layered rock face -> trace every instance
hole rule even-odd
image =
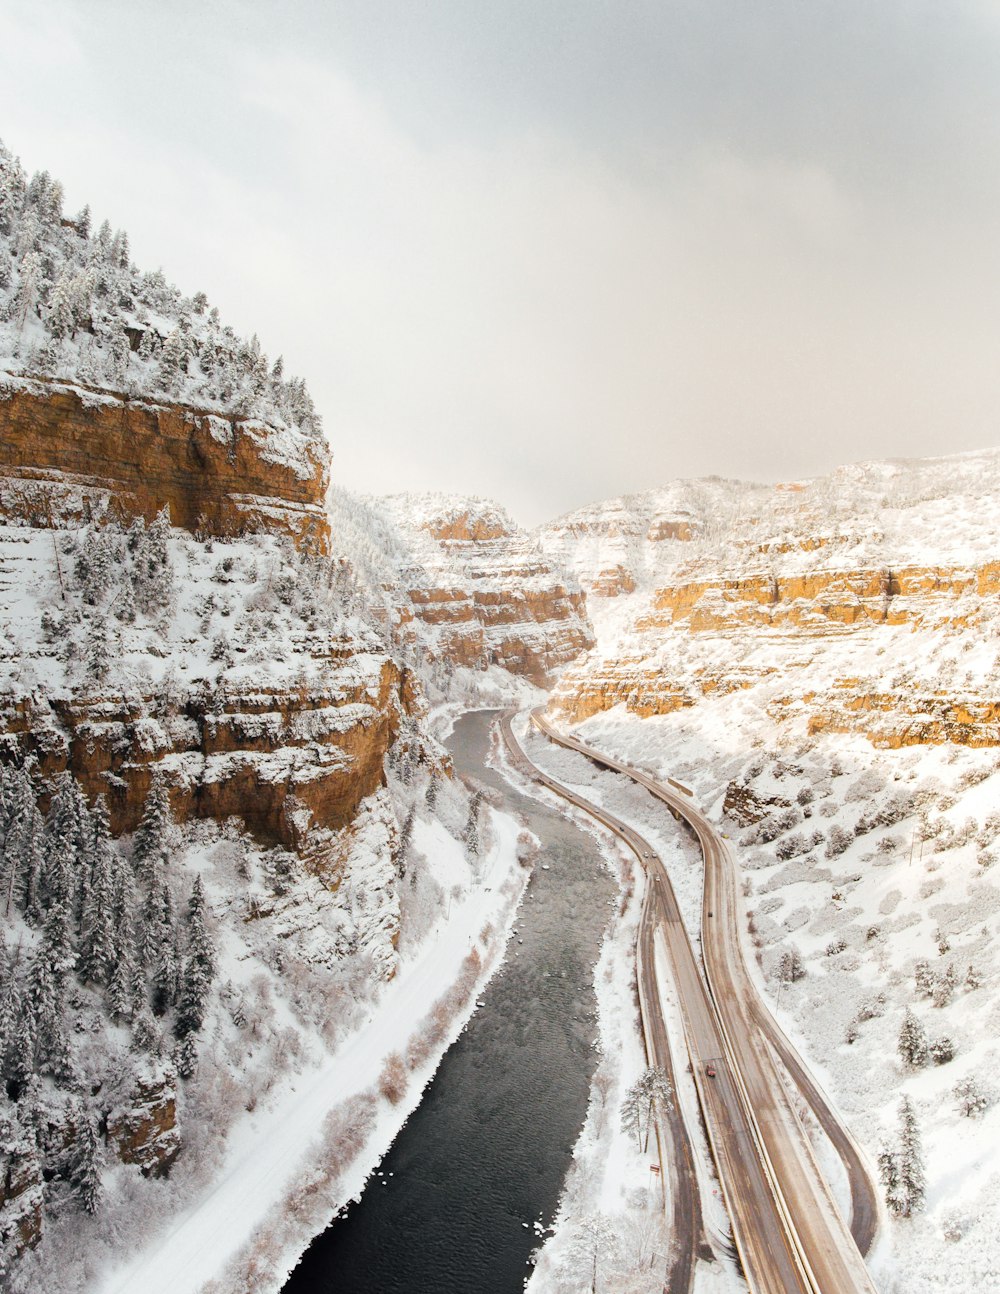
[[[477,499],[431,496],[396,496],[370,502],[393,526],[397,543],[398,578],[402,594],[396,610],[401,633],[436,663],[478,671],[496,666],[542,687],[550,686],[559,671],[594,643],[583,591],[496,505]]]
[[[116,528],[88,529],[83,542],[66,533],[0,526],[0,580],[13,595],[0,662],[10,679],[0,699],[0,731],[9,757],[33,756],[44,779],[69,770],[90,800],[104,795],[114,834],[135,830],[155,775],[163,774],[176,820],[238,818],[258,841],[302,852],[315,846],[316,833],[336,832],[350,823],[360,802],[380,787],[385,755],[417,702],[412,678],[365,625],[342,621],[321,598],[337,598],[325,582],[326,558],[307,559],[270,537],[235,541],[209,553],[203,543],[174,534],[166,546],[171,578],[162,585],[163,605],[119,623],[111,609],[131,594],[136,557],[108,565],[100,591],[79,582],[107,548],[129,550]],[[89,613],[80,625],[76,607]]]
[[[880,746],[951,742],[976,745],[1000,744],[1000,675],[995,641],[1000,619],[998,504],[1000,500],[1000,454],[985,453],[911,463],[873,463],[842,469],[829,478],[771,488],[718,481],[696,482],[582,511],[542,529],[538,539],[545,551],[558,554],[591,591],[600,647],[562,679],[554,703],[576,721],[622,703],[637,716],[664,714],[706,703],[756,708],[790,730],[863,733]]]
[[[126,521],[138,516],[150,521],[166,506],[173,525],[208,536],[232,536],[261,531],[285,534],[316,552],[328,549],[328,530],[323,502],[328,480],[328,454],[321,442],[286,427],[279,431],[251,419],[227,418],[180,404],[148,401],[49,380],[8,377],[0,383],[0,516],[46,525],[57,519],[109,516]]]

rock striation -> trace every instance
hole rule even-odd
[[[579,721],[620,704],[638,716],[665,715],[703,705],[756,707],[787,731],[860,733],[879,746],[950,743],[1000,745],[1000,663],[995,646],[1000,610],[998,507],[1000,500],[1000,453],[986,452],[935,460],[854,465],[820,480],[768,487],[715,480],[676,484],[667,490],[595,506],[543,527],[537,537],[543,550],[560,558],[590,591],[599,647],[562,677],[553,702],[566,718]]]
[[[227,417],[181,404],[146,400],[42,378],[8,377],[0,382],[0,516],[46,525],[57,519],[111,517],[126,521],[141,515],[148,522],[167,507],[172,524],[194,533],[220,537],[262,531],[290,535],[296,543],[321,552],[328,548],[328,530],[323,502],[328,482],[328,452],[322,442],[287,428],[279,430],[249,418]]]
[[[399,495],[369,502],[392,526],[396,548],[395,557],[399,595],[394,612],[400,634],[428,660],[448,670],[484,671],[494,666],[541,687],[549,687],[562,669],[595,643],[583,591],[500,507],[484,500],[438,495]]]

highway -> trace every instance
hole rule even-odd
[[[681,1006],[687,1044],[707,1130],[744,1271],[754,1294],[873,1294],[874,1289],[854,1239],[838,1213],[776,1067],[772,1045],[843,1156],[851,1179],[855,1236],[867,1248],[877,1222],[877,1200],[858,1151],[757,996],[742,959],[736,872],[723,840],[688,796],[553,729],[540,710],[533,712],[532,721],[547,737],[607,768],[631,777],[663,802],[695,833],[705,859],[703,950],[707,979],[703,977],[679,912],[666,869],[650,845],[627,824],[564,787],[530,763],[513,736],[508,715],[502,720],[505,741],[532,776],[609,827],[633,849],[647,873],[648,883],[637,952],[643,1015],[651,1018],[647,1046],[653,1055],[665,1041],[657,1042],[654,1018],[659,1010],[655,963],[656,935],[662,934]],[[678,1252],[690,1263],[685,1272],[689,1281],[701,1224],[680,1219],[675,1199]],[[666,1287],[674,1294],[687,1288],[677,1259]],[[688,1177],[679,1171],[680,1193],[697,1194]],[[671,1156],[685,1155],[683,1148],[673,1144]]]

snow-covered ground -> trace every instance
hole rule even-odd
[[[654,1294],[660,1290],[671,1235],[664,1211],[668,1206],[669,1174],[666,1164],[659,1178],[650,1171],[656,1148],[640,1151],[633,1134],[622,1129],[621,1106],[627,1090],[646,1069],[636,986],[635,946],[645,881],[631,854],[585,815],[568,810],[565,802],[526,782],[507,765],[507,772],[534,795],[539,793],[597,839],[620,888],[620,903],[606,935],[595,973],[601,1060],[593,1079],[586,1121],[575,1148],[552,1234],[540,1248],[528,1287],[532,1294],[574,1294],[589,1284],[596,1249],[600,1289],[627,1294]],[[531,759],[560,781],[634,823],[667,860],[689,928],[697,931],[701,877],[698,854],[677,830],[665,809],[624,782],[542,739],[520,717],[514,726]],[[718,1249],[720,1261],[697,1264],[698,1294],[717,1294],[742,1287],[723,1250],[728,1227],[689,1075],[679,1010],[668,1002],[672,1043],[681,1090],[675,1097],[681,1104],[698,1159],[706,1226]],[[664,964],[660,975],[669,983]]]
[[[895,1218],[870,1261],[884,1291],[973,1290],[993,1288],[998,1280],[1000,1213],[997,1206],[995,1148],[1000,1142],[1000,1107],[996,1106],[997,1028],[1000,1018],[1000,891],[989,873],[1000,837],[1000,761],[993,750],[950,747],[879,751],[861,738],[826,736],[784,745],[773,729],[763,738],[758,717],[742,718],[729,697],[685,713],[640,721],[620,707],[580,725],[583,740],[662,776],[674,776],[693,789],[700,802],[732,838],[747,897],[751,966],[780,1021],[831,1096],[873,1162],[883,1143],[896,1144],[899,1098],[909,1096],[916,1109],[926,1162],[927,1204],[913,1219]],[[908,1007],[923,1026],[940,1059],[915,1068],[904,1063],[896,1045]],[[751,793],[743,802],[761,821],[742,827],[722,810],[727,790],[733,783]],[[972,1077],[989,1103],[978,1118],[961,1114],[955,1087]],[[805,977],[784,983],[777,972],[781,955],[795,950],[801,956]]]
[[[278,1288],[311,1238],[339,1208],[354,1199],[416,1104],[447,1047],[460,1032],[486,979],[496,969],[526,876],[517,859],[519,824],[507,815],[496,814],[494,843],[479,883],[452,907],[449,921],[442,917],[412,958],[402,957],[399,970],[361,1027],[321,1063],[284,1081],[267,1104],[242,1118],[230,1136],[224,1160],[208,1185],[147,1239],[138,1254],[124,1266],[107,1272],[95,1287],[110,1294],[193,1294],[208,1287],[221,1292],[245,1290],[251,1269],[258,1288]],[[391,1056],[404,1057],[409,1044],[427,1030],[439,1002],[448,1000],[449,988],[464,985],[440,1039],[426,1060],[407,1074],[402,1092],[387,1097],[378,1089]],[[454,879],[467,867],[460,848],[431,825],[437,867]],[[359,1142],[352,1157],[338,1158],[330,1137],[344,1136],[343,1116],[358,1124]]]

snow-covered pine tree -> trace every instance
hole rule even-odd
[[[909,1097],[903,1096],[899,1109],[899,1188],[904,1203],[903,1216],[909,1217],[923,1209],[926,1192],[926,1182],[922,1146],[915,1111]]]
[[[169,888],[164,884],[160,889],[156,921],[159,934],[159,943],[153,968],[152,981],[152,1006],[155,1015],[162,1015],[177,1002],[179,971],[172,901]]]
[[[25,909],[37,906],[39,878],[43,861],[44,822],[37,807],[28,765],[8,771],[6,779],[5,807],[3,816],[2,889],[7,919],[15,906]]]
[[[103,614],[96,614],[91,621],[88,630],[85,647],[83,669],[85,678],[92,684],[99,684],[105,680],[111,667],[113,658],[109,640],[107,620]]]
[[[83,1211],[92,1215],[98,1211],[102,1200],[102,1192],[100,1172],[102,1158],[100,1144],[92,1118],[81,1101],[77,1103],[76,1116],[77,1135],[75,1159],[70,1175],[70,1183],[76,1193]]]
[[[36,1043],[36,1064],[39,1073],[49,1075],[60,1085],[67,1085],[75,1079],[75,1073],[66,1036],[63,1014],[63,979],[59,977],[58,969],[51,966],[44,945],[32,968],[28,996],[31,1007]],[[61,904],[53,912],[59,911]]]
[[[901,1191],[898,1153],[885,1141],[878,1152],[877,1164],[879,1177],[884,1189],[884,1199],[889,1212],[894,1216],[901,1216],[906,1205]]]
[[[143,885],[152,890],[156,887],[163,867],[169,859],[172,836],[172,823],[167,788],[164,778],[158,774],[154,774],[141,820],[135,834],[133,844],[133,865],[137,878]]]
[[[22,331],[29,315],[37,309],[43,278],[43,265],[41,255],[36,250],[28,250],[20,263],[18,285],[11,303],[11,317],[18,325]]]
[[[897,1049],[904,1064],[912,1068],[917,1068],[927,1065],[929,1058],[929,1049],[927,1035],[923,1026],[911,1010],[907,1008],[898,1039]]]
[[[468,816],[463,836],[468,852],[477,856],[480,850],[479,818],[483,797],[481,792],[477,791],[471,797]]]
[[[175,1033],[179,1040],[201,1030],[215,969],[215,953],[205,920],[205,898],[199,874],[195,879],[188,907],[188,951],[183,967]]]
[[[81,978],[86,982],[108,985],[118,957],[114,915],[115,865],[115,853],[110,841],[107,812],[103,797],[99,797],[92,815],[94,842],[91,885],[82,906],[81,919],[81,937],[78,967]]]

